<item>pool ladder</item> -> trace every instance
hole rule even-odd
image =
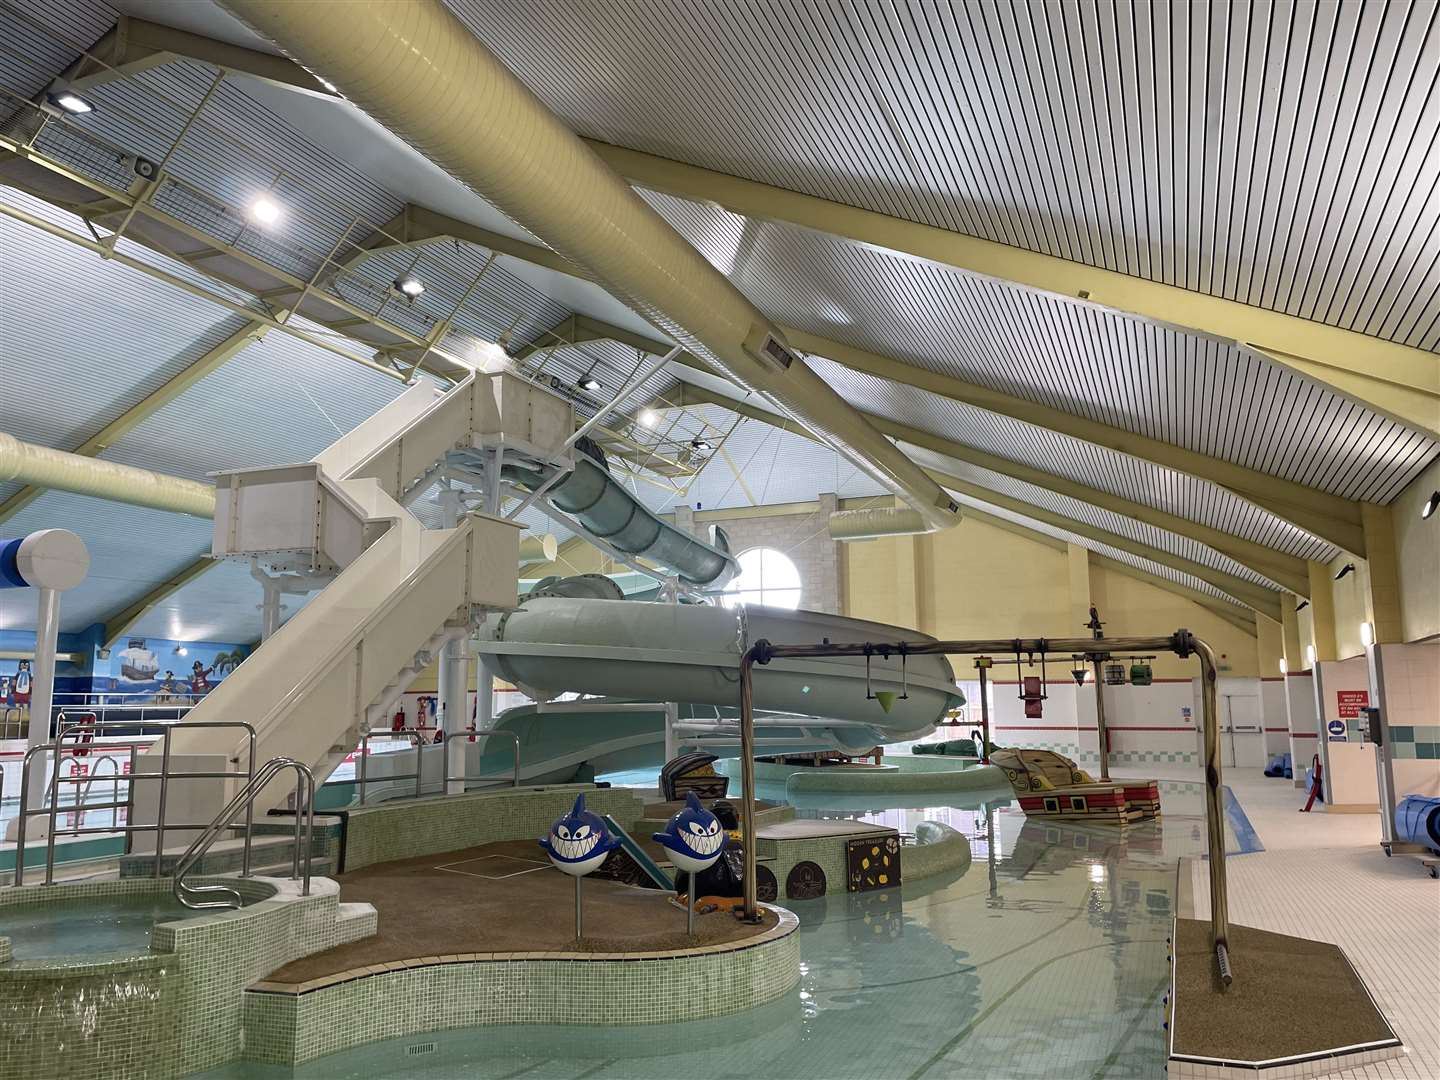
[[[174,895],[181,904],[192,909],[241,908],[244,899],[237,889],[222,884],[190,885],[183,879],[244,809],[248,823],[254,801],[271,780],[288,768],[296,771],[294,847],[292,861],[292,878],[302,879],[302,896],[310,893],[314,782],[312,770],[302,762],[288,757],[277,757],[266,762],[193,841],[177,863],[174,872]],[[222,897],[211,900],[199,899],[205,896]]]

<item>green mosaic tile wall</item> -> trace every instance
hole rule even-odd
[[[315,880],[311,897],[299,897],[299,882],[227,878],[224,883],[238,889],[252,905],[157,925],[152,933],[150,954],[83,963],[9,961],[0,972],[0,1080],[58,1076],[71,1080],[94,1080],[177,1077],[237,1058],[243,1045],[243,988],[288,961],[375,932],[375,912],[366,905],[339,905],[335,882]],[[0,906],[170,890],[169,879],[129,879],[0,890]]]
[[[502,840],[542,836],[553,821],[569,809],[578,793],[584,790],[587,808],[598,814],[610,814],[626,828],[643,812],[643,800],[626,788],[597,789],[581,785],[563,785],[550,787],[495,790],[441,798],[399,801],[352,811],[348,817],[344,871],[349,872],[377,863],[471,847]]]
[[[788,898],[786,887],[787,878],[796,864],[806,861],[816,864],[825,875],[827,894],[844,894],[847,889],[848,868],[846,858],[846,841],[854,837],[876,834],[858,832],[850,836],[840,835],[799,839],[768,840],[762,836],[757,843],[757,858],[768,859],[766,865],[775,876],[780,898]],[[908,859],[910,848],[906,848],[902,858]],[[903,870],[908,876],[908,863],[903,863]],[[895,830],[887,830],[887,834],[893,834]]]
[[[902,871],[904,881],[911,882],[942,873],[968,867],[972,860],[970,844],[965,836],[947,826],[939,825],[944,831],[943,838],[935,842],[905,846],[902,851]]]
[[[515,1023],[620,1025],[690,1021],[745,1010],[785,995],[798,981],[800,953],[796,917],[787,913],[770,939],[745,947],[676,958],[615,960],[526,959],[449,963],[380,973],[300,994],[246,992],[247,1060],[281,1064],[299,1064],[358,1044],[407,1034],[478,1025]],[[516,1016],[516,1002],[524,1002],[524,1017]]]
[[[1393,757],[1408,759],[1440,759],[1440,725],[1393,725],[1389,729]]]

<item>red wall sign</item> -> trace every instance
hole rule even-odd
[[[1352,719],[1360,717],[1362,708],[1368,707],[1368,690],[1336,690],[1338,710],[1338,717],[1342,719]]]

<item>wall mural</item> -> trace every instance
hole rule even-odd
[[[238,667],[248,654],[247,647],[222,643],[180,643],[164,639],[130,638],[123,649],[113,652],[108,660],[97,660],[92,689],[96,693],[113,693],[131,703],[145,703],[186,705],[198,703],[221,681]]]

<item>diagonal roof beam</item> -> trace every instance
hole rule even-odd
[[[1363,555],[1364,539],[1358,503],[1314,488],[1069,413],[932,372],[927,369],[787,326],[779,327],[793,346],[807,353],[822,356],[857,371],[901,383],[1133,456],[1219,484],[1326,540],[1356,554]],[[413,244],[448,238],[467,239],[519,259],[588,280],[594,280],[549,249],[500,235],[412,204],[386,226],[384,232]],[[607,339],[619,341],[660,355],[669,350],[669,344],[580,314],[565,320],[565,340],[572,342]],[[555,342],[555,335],[541,337],[516,355],[521,359]],[[689,353],[676,357],[679,362],[709,372],[709,366]]]
[[[1440,437],[1440,357],[1419,349],[1285,314],[885,215],[613,145],[586,140],[599,156],[635,185],[691,200],[716,205],[745,217],[778,222],[840,237],[852,242],[1191,331],[1234,340],[1434,437]]]
[[[104,427],[71,452],[81,456],[96,457],[145,420],[232,359],[248,345],[261,339],[271,327],[266,323],[253,320],[211,348]],[[44,490],[27,484],[0,505],[0,523],[26,507],[42,494]]]
[[[191,581],[217,564],[217,561],[207,556],[199,558],[183,568],[167,580],[157,585],[123,609],[113,612],[102,620],[104,627],[104,648],[110,648],[129,631],[132,626],[161,603]]]
[[[906,443],[969,463],[1138,520],[1205,544],[1299,594],[1308,595],[1309,581],[1304,561],[1260,544],[1143,504],[1131,501],[1038,469],[867,412],[862,415],[881,432]],[[573,315],[517,352],[518,360],[545,349],[553,336],[572,342],[606,339],[617,340],[653,352],[663,344],[584,316]],[[736,404],[722,395],[713,394],[685,384],[681,404],[691,401],[732,407]],[[703,362],[685,353],[678,361],[708,371]]]
[[[1037,521],[1189,575],[1210,584],[1259,612],[1278,619],[1280,611],[1280,593],[1237,576],[1098,528],[961,478],[935,470],[927,470],[935,481],[946,488]],[[695,393],[693,400],[717,405],[809,438],[816,439],[782,416],[702,390]]]

